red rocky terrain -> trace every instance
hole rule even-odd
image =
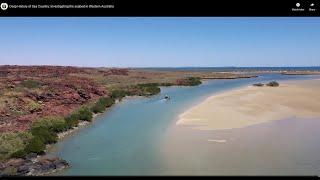
[[[108,93],[102,85],[98,84],[91,79],[73,75],[76,74],[88,74],[93,73],[90,71],[96,71],[89,68],[63,67],[54,66],[0,66],[0,132],[15,132],[27,130],[32,122],[38,118],[43,116],[60,115],[65,116],[75,109],[88,102],[98,99],[99,97],[108,95]],[[126,74],[126,70],[105,70],[104,74]]]

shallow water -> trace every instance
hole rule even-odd
[[[221,142],[208,141],[206,138],[198,143],[196,139],[203,137],[203,133],[189,132],[188,128],[172,131],[176,128],[175,123],[179,114],[213,94],[259,82],[274,80],[290,80],[320,78],[316,76],[285,76],[277,74],[264,74],[257,78],[228,80],[213,80],[205,81],[202,85],[194,87],[163,87],[160,94],[149,98],[140,98],[124,100],[111,108],[105,113],[97,118],[93,124],[58,143],[54,147],[50,154],[59,156],[71,163],[71,168],[61,172],[56,175],[165,175],[176,174],[180,175],[191,174],[199,175],[204,174],[249,174],[258,173],[276,174],[282,170],[273,170],[261,171],[253,168],[263,161],[270,165],[273,156],[277,165],[294,169],[297,167],[292,165],[293,161],[302,162],[301,159],[308,158],[318,155],[320,144],[309,143],[317,140],[317,133],[312,131],[315,136],[309,137],[310,131],[302,131],[309,140],[302,142],[306,151],[297,151],[291,159],[280,160],[277,154],[273,155],[273,146],[269,146],[272,140],[276,144],[282,143],[281,138],[287,139],[289,143],[293,139],[285,133],[279,133],[280,138],[276,138],[273,133],[259,135],[259,131],[251,131],[255,136],[263,139],[245,139],[252,136],[244,135],[241,142],[236,141],[222,149],[216,148],[211,144],[227,145],[231,141]],[[296,172],[306,173],[310,172],[307,165],[301,165]],[[186,151],[181,151],[185,146],[174,146],[184,141],[191,147]],[[238,137],[238,129],[231,132],[228,137]],[[263,148],[247,149],[254,146],[258,140]],[[310,129],[320,127],[318,123],[307,125]],[[162,100],[165,94],[173,97],[168,101]],[[190,140],[195,139],[195,141],[186,141],[178,138],[188,136]],[[242,167],[245,161],[252,162],[240,170],[236,167]],[[284,131],[292,126],[288,125],[280,128]],[[266,151],[270,151],[269,155],[260,157]],[[241,150],[231,153],[236,146]],[[210,163],[217,160],[222,163]],[[320,164],[320,160],[311,163]],[[296,123],[297,128],[303,126]],[[278,128],[274,128],[275,134]],[[216,136],[210,139],[216,140]],[[211,131],[207,133],[218,133]],[[218,159],[215,154],[220,155]],[[282,147],[286,152],[286,147]],[[304,153],[308,153],[307,158]],[[255,159],[260,159],[257,163]],[[292,171],[284,171],[290,173]]]
[[[320,119],[293,119],[281,120],[254,125],[243,128],[229,130],[205,131],[193,130],[176,126],[171,129],[164,144],[164,161],[168,170],[170,169],[170,174],[177,175],[320,175],[320,159],[319,155],[320,149],[319,135]]]

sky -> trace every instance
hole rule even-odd
[[[320,18],[314,17],[275,17],[271,18],[253,17],[180,17],[102,17],[92,18],[86,17],[34,18],[30,17],[10,18],[1,17],[0,22],[0,65],[62,65],[96,67],[222,67],[231,66],[244,67],[251,66],[255,67],[286,66],[320,66]]]

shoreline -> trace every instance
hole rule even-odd
[[[66,138],[79,132],[80,132],[81,129],[88,127],[88,126],[93,124],[98,117],[103,114],[109,112],[107,111],[115,105],[121,102],[126,100],[130,100],[140,98],[147,98],[144,96],[140,96],[134,95],[132,96],[126,96],[124,97],[120,100],[117,99],[113,105],[105,109],[103,112],[99,113],[93,113],[93,116],[91,121],[80,121],[76,127],[73,127],[73,128],[63,132],[58,133],[58,142],[57,142],[53,144],[48,144],[46,145],[45,154],[41,155],[38,155],[36,158],[37,160],[43,158],[49,157],[53,155],[47,152],[54,151],[54,147],[59,141],[63,141],[65,137]],[[62,167],[64,168],[55,169],[49,172],[47,172],[40,174],[35,175],[37,176],[46,175],[50,175],[58,172],[59,171],[65,170],[70,167],[69,163],[68,166]],[[59,158],[56,156],[52,157],[55,158]],[[34,174],[29,174],[32,175]]]
[[[103,112],[99,113],[93,113],[93,116],[91,121],[80,121],[76,127],[73,127],[73,128],[63,132],[58,133],[58,141],[63,141],[63,139],[68,137],[78,132],[80,132],[81,129],[87,127],[92,124],[94,123],[98,116],[107,112],[111,108],[115,105],[123,101],[135,99],[140,98],[148,98],[148,96],[142,96],[135,95],[131,96],[126,96],[124,97],[120,100],[117,99],[113,105],[105,109]],[[43,158],[48,156],[52,156],[47,152],[54,151],[54,146],[56,143],[54,144],[50,144],[46,145],[45,154],[43,155],[38,155],[37,158]],[[59,171],[66,170],[69,166],[70,165],[66,166],[66,167],[58,169],[54,169],[53,171],[44,173],[40,175],[50,175],[55,173]],[[252,78],[255,78],[259,76],[252,76],[246,77],[248,76],[244,77],[228,78],[226,79]],[[186,87],[187,86],[179,85],[173,85],[171,86],[168,87]],[[214,80],[220,80],[220,78],[216,79],[201,79],[201,81]],[[166,87],[168,86],[159,86],[160,88],[162,87]]]
[[[204,130],[217,130],[238,128],[242,128],[250,125],[257,124],[269,121],[278,120],[293,117],[301,117],[305,118],[312,117],[320,117],[320,113],[316,112],[316,108],[320,106],[316,101],[320,96],[317,90],[320,92],[320,79],[313,79],[311,80],[292,80],[278,81],[281,82],[279,87],[255,87],[251,85],[230,90],[211,95],[203,101],[180,114],[175,123],[178,126],[188,127],[193,129]],[[241,104],[240,108],[237,104]]]
[[[9,167],[18,165],[18,171],[21,167],[26,166],[28,166],[31,170],[27,173],[24,174],[27,176],[39,176],[50,175],[60,171],[65,170],[70,167],[70,164],[66,161],[60,158],[49,153],[50,151],[54,151],[54,147],[59,141],[63,141],[63,139],[68,137],[74,134],[79,132],[82,129],[89,126],[90,125],[101,115],[108,112],[109,109],[120,102],[119,100],[116,100],[114,104],[110,107],[106,108],[103,112],[99,113],[93,113],[91,121],[85,121],[83,120],[78,122],[77,126],[62,132],[58,133],[57,132],[58,140],[56,143],[52,144],[47,144],[44,151],[44,154],[39,154],[31,153],[32,155],[31,157],[19,158],[11,158],[6,161],[5,164],[9,163],[10,164],[8,165],[3,165]],[[133,99],[138,98],[140,98],[140,96],[127,96],[121,99],[121,101]],[[52,168],[49,170],[43,170],[42,167],[43,162],[50,162],[46,164],[53,164],[50,166],[52,167],[43,167],[45,168]],[[56,166],[56,168],[53,168],[52,166]],[[0,177],[2,177],[1,173]],[[10,162],[12,161],[13,163]]]
[[[113,105],[110,107],[105,109],[102,113],[97,113],[93,114],[93,117],[91,121],[90,122],[86,121],[80,121],[78,124],[78,126],[68,130],[64,132],[58,133],[58,142],[62,140],[63,140],[63,138],[67,137],[70,135],[75,133],[80,131],[77,131],[85,127],[86,127],[94,122],[99,115],[108,112],[108,111],[109,108],[113,107]],[[133,95],[135,96],[125,96],[122,100],[122,101],[127,100],[138,98],[145,98],[145,96],[139,96]],[[51,172],[47,172],[39,175],[50,174],[49,175],[58,171],[66,169],[66,168],[70,166],[66,166],[66,167],[59,169],[55,169]],[[52,150],[51,148],[55,145],[53,144],[51,144],[46,146],[45,152]],[[171,87],[186,87],[183,85],[175,85]],[[47,157],[45,156],[49,154],[43,154],[45,155],[41,155],[40,158]],[[209,79],[203,79],[200,81],[204,82]],[[258,76],[253,76],[251,77],[245,77],[248,78],[254,78]],[[120,103],[118,102],[120,101],[116,100],[115,104]],[[235,79],[237,79],[242,78],[244,77],[240,77],[236,78],[232,78]],[[162,87],[167,87],[165,86],[159,86]],[[219,77],[218,79],[220,79]],[[40,174],[36,174],[38,175]]]

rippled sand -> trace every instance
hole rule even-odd
[[[295,117],[298,118],[311,118],[320,117],[320,79],[315,80],[310,80],[290,82],[280,83],[280,87],[257,87],[251,86],[240,89],[234,90],[209,97],[206,100],[180,115],[177,125],[190,126],[195,129],[206,130],[228,129],[245,127],[251,125],[271,121]]]

